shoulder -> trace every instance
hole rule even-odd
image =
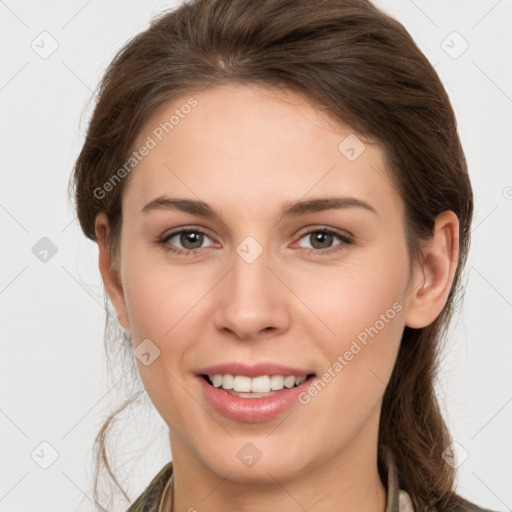
[[[158,512],[160,502],[164,489],[172,474],[172,461],[164,466],[151,481],[147,487],[143,492],[133,503],[126,512]]]

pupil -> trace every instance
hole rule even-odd
[[[325,244],[325,241],[329,242],[333,235],[319,232],[317,232],[314,236],[315,243],[320,237],[320,243],[322,246],[319,248],[325,248],[323,247],[330,245],[328,244],[329,243]],[[324,240],[324,244],[322,245],[322,237]]]
[[[200,247],[202,244],[202,233],[192,232],[184,232],[186,233],[182,233],[180,242],[181,242],[184,247],[188,249],[192,249]],[[188,246],[189,242],[192,238],[192,247]],[[194,246],[194,239],[195,237],[196,246]]]

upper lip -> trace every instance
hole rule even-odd
[[[309,369],[299,369],[301,368],[287,366],[275,363],[263,362],[252,365],[248,365],[240,362],[228,362],[212,366],[202,368],[196,372],[200,375],[213,375],[218,374],[225,375],[229,374],[234,376],[238,375],[242,376],[255,377],[265,375],[277,375],[288,376],[292,375],[298,377],[315,373]]]

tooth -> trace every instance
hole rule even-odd
[[[251,378],[246,376],[238,376],[238,375],[234,377],[233,389],[238,392],[250,392],[251,390]]]
[[[228,390],[233,389],[234,383],[234,376],[232,375],[226,374],[228,375],[224,375],[222,385],[223,389]]]
[[[270,377],[267,375],[263,376],[259,376],[252,379],[251,386],[251,390],[252,392],[261,393],[265,393],[270,391]]]
[[[299,385],[303,383],[306,379],[306,376],[301,376],[303,377],[296,377],[295,380],[295,385]]]
[[[235,376],[228,374],[224,375],[220,374],[209,374],[208,376],[213,386],[217,388],[221,388],[225,390],[232,390],[238,393],[268,393],[271,391],[279,391],[285,388],[292,388],[301,384],[307,379],[306,375],[298,377],[291,375],[287,376],[277,375],[266,375],[258,376],[253,378],[241,375]]]
[[[294,387],[295,383],[295,376],[291,375],[284,378],[284,383],[285,387],[290,388]]]
[[[274,375],[270,377],[270,389],[273,390],[279,390],[283,389],[284,385],[284,380],[283,376],[278,375]]]
[[[276,393],[254,393],[250,392],[252,393],[238,393],[238,395],[237,396],[241,398],[258,398],[270,396]]]
[[[214,387],[219,387],[222,385],[223,381],[223,376],[220,374],[214,374],[213,377],[212,382]]]

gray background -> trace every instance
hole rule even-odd
[[[0,229],[1,262],[0,267],[1,390],[0,405],[0,511],[94,511],[91,496],[91,446],[101,420],[127,391],[129,378],[106,379],[103,345],[103,290],[97,265],[97,247],[82,235],[66,196],[67,180],[83,139],[93,89],[116,51],[132,36],[147,27],[150,17],[175,3],[159,1],[28,1],[0,0],[0,33],[3,56],[0,65],[1,142]],[[509,439],[512,425],[512,349],[510,327],[512,316],[512,275],[510,271],[512,203],[511,147],[512,143],[512,0],[402,0],[381,0],[376,2],[405,25],[441,76],[456,110],[475,194],[476,207],[471,250],[465,276],[468,283],[463,310],[455,319],[441,367],[440,395],[456,443],[454,450],[459,468],[458,487],[463,496],[496,510],[512,510],[512,444]],[[121,475],[130,483],[131,498],[135,498],[170,457],[163,421],[151,407],[134,409],[120,428],[119,444],[124,450]],[[120,501],[115,510],[125,510],[126,504]]]

